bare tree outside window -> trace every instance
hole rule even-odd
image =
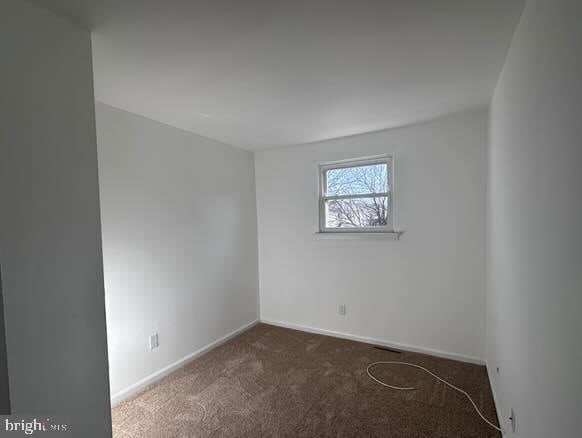
[[[331,165],[322,166],[322,177],[323,187],[321,199],[322,228],[329,231],[377,231],[390,230],[392,221],[391,214],[391,159],[383,159],[370,162],[344,163],[335,167]]]

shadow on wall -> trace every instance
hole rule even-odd
[[[0,415],[10,415],[10,409],[9,386],[8,377],[7,356],[6,345],[4,315],[4,304],[2,290],[2,271],[0,265]]]

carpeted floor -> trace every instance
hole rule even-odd
[[[403,392],[383,387],[367,377],[366,368],[369,363],[382,360],[401,360],[422,365],[469,393],[487,418],[497,423],[493,399],[484,367],[413,353],[396,353],[375,349],[371,345],[260,324],[196,360],[113,409],[113,434],[114,438],[143,437],[435,437],[501,437],[499,433],[482,422],[466,398],[421,371],[398,365],[376,369],[373,374],[389,383],[418,387],[415,391]]]

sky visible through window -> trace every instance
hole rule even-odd
[[[332,169],[326,171],[326,197],[342,196],[342,199],[326,199],[325,204],[325,224],[327,228],[359,228],[382,227],[387,226],[390,222],[390,212],[389,197],[385,194],[390,191],[389,182],[389,171],[387,163]],[[358,196],[353,198],[348,196]]]

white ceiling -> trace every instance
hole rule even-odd
[[[50,8],[93,30],[93,43],[96,99],[113,106],[240,147],[256,149],[308,142],[411,124],[489,102],[524,0],[209,0],[51,0]],[[47,0],[35,0],[47,8]]]

